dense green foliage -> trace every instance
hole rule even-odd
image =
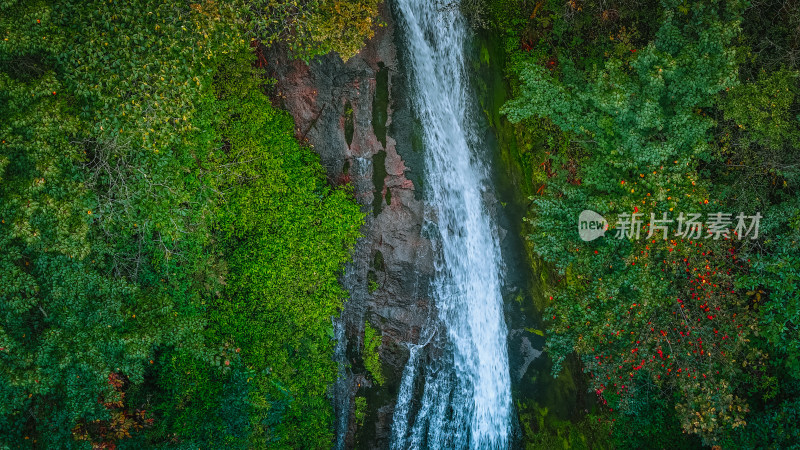
[[[372,37],[378,9],[378,0],[244,0],[248,9],[247,13],[260,38],[269,43],[281,42],[286,44],[294,55],[307,60],[315,56],[335,51],[346,61],[360,50],[366,39]]]
[[[253,419],[255,429],[264,422],[280,424],[260,441],[252,437],[249,444],[259,446],[284,442],[303,447],[316,447],[332,441],[331,412],[324,393],[336,377],[335,364],[331,358],[333,329],[331,321],[346,294],[338,284],[336,274],[349,257],[349,250],[355,242],[361,222],[359,207],[341,190],[333,191],[327,186],[322,168],[312,152],[300,148],[293,138],[293,121],[288,115],[264,106],[268,99],[258,89],[259,79],[240,67],[247,67],[246,60],[233,61],[232,71],[222,70],[216,84],[219,100],[214,112],[220,137],[230,145],[216,163],[220,166],[237,168],[228,172],[220,171],[224,190],[231,192],[218,225],[228,264],[228,294],[213,301],[212,328],[217,339],[242,347],[242,362],[253,372],[251,402],[257,411]],[[275,415],[276,407],[285,412]],[[236,188],[244,183],[247,189]],[[273,135],[264,130],[276,130]]]
[[[365,323],[364,338],[364,347],[362,353],[365,367],[377,384],[382,385],[385,381],[379,356],[378,349],[382,344],[382,336],[378,334],[376,330],[368,323]]]
[[[735,1],[693,2],[666,1],[635,7],[625,2],[505,2],[484,2],[479,11],[508,36],[509,72],[518,92],[504,110],[516,126],[520,152],[534,167],[530,182],[538,187],[527,224],[534,251],[553,264],[558,281],[549,294],[547,347],[557,370],[566,356],[578,354],[590,384],[612,425],[615,447],[698,445],[690,436],[676,444],[678,431],[698,436],[704,444],[744,448],[800,445],[791,411],[797,401],[798,367],[798,299],[800,205],[797,200],[800,118],[797,63],[791,56],[798,43],[787,36],[798,21],[798,7],[772,1],[752,5]],[[618,214],[641,214],[645,227],[651,213],[676,219],[680,212],[709,214],[720,212],[763,215],[758,239],[713,239],[677,234],[674,222],[666,239],[644,227],[641,239],[616,239]],[[596,211],[608,218],[611,228],[604,238],[584,243],[576,231],[577,217],[584,208]],[[795,25],[771,25],[766,35],[760,31],[772,15]]]
[[[271,83],[252,67],[251,41],[262,28],[251,20],[254,4],[243,2],[185,4],[157,0],[129,2],[99,1],[0,1],[0,265],[0,447],[79,448],[125,446],[204,447],[326,447],[332,439],[331,409],[325,394],[334,377],[331,319],[346,296],[336,278],[356,238],[363,217],[346,191],[329,188],[314,152],[296,143],[292,118],[272,107],[263,89]],[[315,48],[315,54],[338,51],[351,56],[370,33],[375,7],[345,14],[327,2],[311,12],[310,35],[329,32],[344,20],[359,21],[349,30]]]

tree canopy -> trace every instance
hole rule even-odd
[[[221,446],[325,447],[332,439],[332,415],[326,389],[335,377],[330,320],[347,296],[336,279],[358,235],[362,216],[347,190],[330,188],[315,153],[295,141],[292,117],[272,107],[266,94],[270,81],[252,65],[251,41],[270,39],[253,15],[258,7],[280,7],[274,3],[206,1],[184,5],[158,0],[122,1],[0,1],[0,281],[0,446],[75,448]],[[376,5],[354,11],[327,2],[310,4],[305,36],[291,24],[291,16],[269,15],[282,23],[284,40],[309,43],[298,57],[337,51],[352,57],[372,31]],[[324,46],[310,38],[331,32],[342,20],[354,22],[345,33],[324,38]]]
[[[667,429],[698,435],[705,445],[733,446],[746,436],[755,448],[778,442],[798,442],[785,411],[797,400],[797,294],[792,287],[797,276],[797,131],[797,68],[787,64],[749,73],[772,55],[749,53],[759,39],[747,25],[765,11],[734,0],[707,2],[662,1],[648,18],[626,5],[602,5],[598,2],[572,2],[563,11],[546,1],[537,5],[526,25],[509,33],[510,66],[518,94],[503,108],[524,141],[549,132],[541,155],[543,185],[533,198],[528,223],[532,248],[555,268],[558,281],[549,291],[547,346],[557,373],[568,356],[578,354],[590,386],[607,410],[620,446],[641,447]],[[612,227],[602,238],[586,243],[575,230],[582,210],[598,211]],[[734,234],[737,216],[762,218],[758,238]],[[731,219],[724,234],[711,227],[714,217]],[[698,233],[686,228],[690,212],[701,218]],[[641,222],[641,236],[629,234],[637,216]],[[768,423],[783,425],[767,432]],[[655,227],[670,223],[669,232]]]

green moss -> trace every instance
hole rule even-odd
[[[353,111],[351,103],[348,100],[345,106],[344,117],[345,121],[344,126],[345,137],[348,147],[351,145],[354,133],[354,128]]]
[[[372,107],[372,124],[374,133],[376,137],[385,149],[386,145],[387,128],[386,124],[388,120],[389,86],[389,72],[387,67],[381,62],[379,62],[379,70],[376,75],[376,89]]]
[[[375,271],[371,270],[369,270],[367,274],[367,284],[368,292],[371,293],[375,292],[378,288],[379,287],[377,283],[377,275]]]
[[[378,250],[375,254],[373,258],[373,268],[378,271],[384,271],[385,269],[385,265],[384,258],[382,252]]]
[[[481,49],[481,60],[482,64],[489,65],[490,63],[490,57],[488,49],[484,44]]]
[[[381,386],[385,381],[378,351],[379,348],[382,344],[382,336],[378,334],[376,330],[367,322],[365,322],[364,341],[364,347],[362,355],[363,362],[366,369],[370,374],[377,385]]]
[[[412,133],[411,138],[412,150],[415,152],[422,153],[424,150],[424,133],[423,128],[421,123],[418,119],[414,119],[412,126]]]
[[[357,396],[354,401],[355,405],[354,412],[355,421],[359,426],[363,426],[367,411],[367,401],[365,397],[361,396]]]
[[[373,183],[375,190],[374,189],[373,210],[373,215],[376,216],[381,213],[383,200],[383,192],[385,185],[385,179],[387,175],[387,171],[385,166],[386,152],[382,150],[373,156],[372,160],[373,166]]]

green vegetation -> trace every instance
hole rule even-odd
[[[576,423],[566,420],[560,420],[554,417],[547,408],[535,404],[531,405],[518,405],[519,410],[527,412],[521,414],[520,419],[525,437],[524,448],[532,450],[543,448],[587,449],[592,448],[600,449],[613,448],[607,443],[610,425],[591,414],[584,417],[580,422]]]
[[[365,397],[357,396],[354,401],[355,405],[354,414],[356,423],[360,426],[362,426],[366,417],[366,413],[367,403]]]
[[[367,322],[365,322],[364,337],[364,346],[362,354],[365,367],[374,380],[379,386],[384,384],[385,378],[383,374],[382,367],[378,350],[382,343],[382,336],[378,334],[376,330]]]
[[[796,40],[791,37],[799,16],[797,7],[777,1],[751,5],[736,1],[642,3],[578,1],[499,1],[465,2],[475,21],[505,33],[508,77],[516,95],[503,109],[516,126],[504,145],[515,153],[506,157],[529,163],[520,173],[535,192],[526,226],[534,252],[552,265],[555,280],[547,297],[547,346],[556,373],[569,355],[579,356],[590,387],[605,411],[596,420],[610,423],[614,448],[721,446],[727,448],[791,447],[800,444],[792,412],[798,397],[798,297],[800,213],[798,186],[800,112]],[[675,224],[666,240],[660,232],[646,239],[616,239],[616,215],[641,213],[645,226],[652,211],[658,219],[666,212],[674,219],[681,213],[762,213],[759,239],[713,239],[675,235]],[[584,243],[575,231],[578,215],[587,208],[605,215],[612,227],[604,238]],[[543,418],[520,406],[526,442],[542,442]]]
[[[384,198],[384,190],[388,191],[385,184],[386,182],[387,170],[385,165],[386,159],[386,150],[382,150],[372,156],[373,171],[372,180],[375,187],[372,206],[373,215],[376,216],[382,211]]]
[[[281,43],[287,46],[292,54],[307,61],[316,56],[335,51],[346,61],[356,54],[362,47],[366,39],[373,37],[374,26],[383,24],[374,22],[378,12],[378,0],[239,0],[237,6],[255,29],[258,37],[267,44]]]
[[[330,188],[314,152],[296,143],[292,118],[272,107],[264,90],[272,83],[254,68],[251,39],[287,38],[298,54],[306,57],[334,50],[352,56],[371,32],[376,3],[304,3],[308,36],[285,34],[292,26],[273,12],[281,8],[291,18],[301,6],[207,1],[183,5],[165,1],[0,1],[0,295],[0,447],[20,448],[267,447],[327,447],[332,439],[332,413],[326,390],[335,377],[331,321],[346,295],[336,278],[356,239],[363,216],[346,191]],[[259,20],[266,18],[283,29],[268,35]]]
[[[376,75],[376,81],[375,94],[373,98],[372,111],[372,125],[375,136],[382,145],[385,150],[386,146],[386,140],[389,100],[389,69],[381,62],[379,62],[379,69]]]

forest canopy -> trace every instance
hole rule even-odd
[[[332,412],[326,388],[335,378],[331,319],[347,296],[336,279],[359,233],[363,216],[347,191],[330,187],[316,154],[296,141],[291,116],[272,107],[267,93],[271,82],[256,65],[252,46],[272,40],[300,58],[336,51],[351,57],[372,33],[377,2],[214,2],[180,3],[168,1],[24,1],[0,1],[0,249],[0,447],[20,448],[267,447],[324,447],[332,440]]]
[[[526,224],[533,251],[552,265],[554,282],[546,294],[547,347],[557,374],[567,359],[578,356],[588,385],[600,404],[598,422],[607,423],[616,448],[659,448],[713,446],[717,448],[788,448],[800,444],[796,422],[799,388],[800,256],[800,207],[799,199],[800,75],[796,53],[800,11],[793,2],[687,1],[635,2],[555,1],[521,2],[511,1],[468,2],[468,12],[481,18],[475,22],[505,34],[508,68],[515,95],[502,109],[514,126],[521,157],[530,166],[531,204]],[[677,218],[684,212],[706,217],[719,213],[761,218],[758,238],[715,233],[708,222],[694,234],[674,223],[670,233],[643,228],[640,240],[622,233],[615,217]],[[594,210],[610,220],[607,237],[588,242],[579,237],[574,225],[582,210]],[[527,438],[537,439],[535,424]],[[519,12],[509,17],[508,7]]]

